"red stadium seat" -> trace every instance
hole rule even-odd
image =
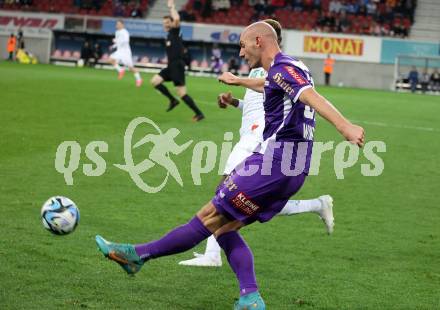
[[[62,57],[62,54],[60,50],[56,49],[56,51],[55,49],[52,55],[52,57],[58,58]]]
[[[321,8],[323,12],[325,12],[329,11],[329,2],[331,1],[327,0],[322,0],[321,3]]]
[[[33,4],[30,6],[26,5],[22,5],[17,1],[9,1],[6,3],[0,0],[0,9],[7,10],[30,11],[60,13],[72,14],[95,15],[113,16],[114,0],[108,0],[102,1],[101,9],[99,11],[86,9],[79,9],[78,7],[74,6],[73,1],[66,1],[44,0],[33,1]],[[141,10],[144,11],[148,8],[148,0],[139,0],[139,5]],[[128,6],[125,15],[129,14]],[[130,4],[134,5],[135,1],[131,1]]]
[[[200,67],[202,68],[206,68],[205,69],[209,67],[208,61],[205,59],[200,63]]]
[[[220,23],[219,18],[219,16],[215,15],[212,17],[212,19],[211,23],[216,23],[216,24]]]
[[[63,58],[71,58],[72,56],[72,55],[71,51],[67,50],[65,50],[62,55]]]
[[[260,16],[259,19],[270,18],[274,18],[281,22],[284,28],[289,28],[310,30],[317,27],[317,22],[329,9],[330,0],[303,0],[301,6],[296,6],[294,11],[290,5],[291,0],[268,0],[267,2],[272,5],[275,10],[271,16]],[[93,9],[78,8],[74,5],[72,0],[67,1],[45,0],[33,1],[31,6],[26,5],[22,5],[20,1],[11,0],[5,1],[0,1],[0,9],[5,10],[39,11],[46,12],[59,12],[67,14],[73,14],[109,16],[113,16],[115,7],[121,1],[107,0],[101,0],[101,8],[97,11]],[[254,7],[247,1],[241,1],[241,4],[236,3],[227,11],[214,12],[212,16],[207,18],[203,18],[200,11],[194,11],[196,22],[238,25],[247,25],[256,14]],[[347,29],[348,32],[363,33],[369,33],[374,19],[371,15],[365,17],[361,14],[347,14],[347,20],[354,26]],[[411,19],[414,12],[414,7],[410,13],[408,10],[402,11],[399,5],[395,5],[392,9],[395,16],[397,16],[391,23],[391,25],[403,25],[409,32],[412,24]],[[145,12],[149,6],[149,0],[131,0],[122,2],[127,2],[123,15],[129,18],[130,11],[138,3],[141,10]],[[387,11],[388,2],[376,0],[377,4],[376,13],[379,17],[384,16]],[[187,10],[193,9],[195,0],[188,0],[183,4],[183,8]],[[201,0],[202,5],[205,5],[207,0]],[[356,0],[345,0],[341,2],[352,2]],[[319,9],[313,5],[319,4]]]

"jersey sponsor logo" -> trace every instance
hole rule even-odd
[[[249,216],[255,214],[260,208],[260,207],[247,197],[243,192],[239,192],[235,197],[231,199],[231,202],[234,207],[238,209],[243,213]]]
[[[292,67],[288,66],[284,66],[284,67],[289,74],[289,75],[293,77],[299,85],[302,85],[307,83],[307,81]]]
[[[362,56],[363,52],[364,40],[360,39],[348,38],[331,37],[323,36],[309,36],[305,35],[304,38],[304,52],[316,53],[329,54],[346,55],[355,56]]]
[[[294,90],[290,85],[290,84],[285,81],[281,73],[276,73],[272,78],[275,83],[288,94],[293,96]]]

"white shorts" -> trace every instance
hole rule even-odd
[[[261,139],[260,135],[252,133],[248,133],[241,136],[239,142],[235,145],[230,154],[227,160],[224,171],[223,175],[229,175],[235,168],[237,166],[248,157],[253,153],[257,146],[261,143]]]
[[[127,51],[122,50],[117,50],[109,56],[110,58],[115,60],[119,63],[122,63],[124,66],[129,67],[133,67],[133,63],[131,51],[127,50]]]

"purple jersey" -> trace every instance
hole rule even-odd
[[[273,142],[280,142],[279,146],[274,151],[274,156],[280,159],[286,142],[294,142],[293,153],[291,165],[295,165],[296,157],[298,150],[298,143],[303,142],[302,145],[306,151],[304,165],[304,172],[308,173],[310,162],[313,143],[313,134],[315,126],[315,113],[313,109],[299,100],[300,94],[307,89],[313,87],[313,80],[307,67],[300,61],[282,53],[278,53],[269,69],[265,84],[264,90],[265,128],[263,134],[264,141],[261,146],[260,153],[264,154],[268,146]]]
[[[212,201],[218,212],[229,218],[249,224],[256,220],[263,222],[268,221],[284,207],[291,196],[299,191],[307,176],[309,168],[313,143],[313,134],[315,123],[313,110],[299,100],[300,93],[313,86],[313,81],[307,68],[302,62],[280,53],[275,58],[266,78],[264,90],[265,128],[263,134],[264,140],[257,150],[243,162],[235,168],[225,181],[219,185],[215,196]]]

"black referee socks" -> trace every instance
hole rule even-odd
[[[194,111],[196,115],[201,115],[203,114],[200,110],[196,105],[194,101],[189,95],[186,95],[180,98],[188,105],[189,109],[190,108]]]
[[[175,101],[176,99],[169,91],[167,87],[162,84],[158,84],[160,85],[155,86],[156,89],[165,96],[171,101]]]

